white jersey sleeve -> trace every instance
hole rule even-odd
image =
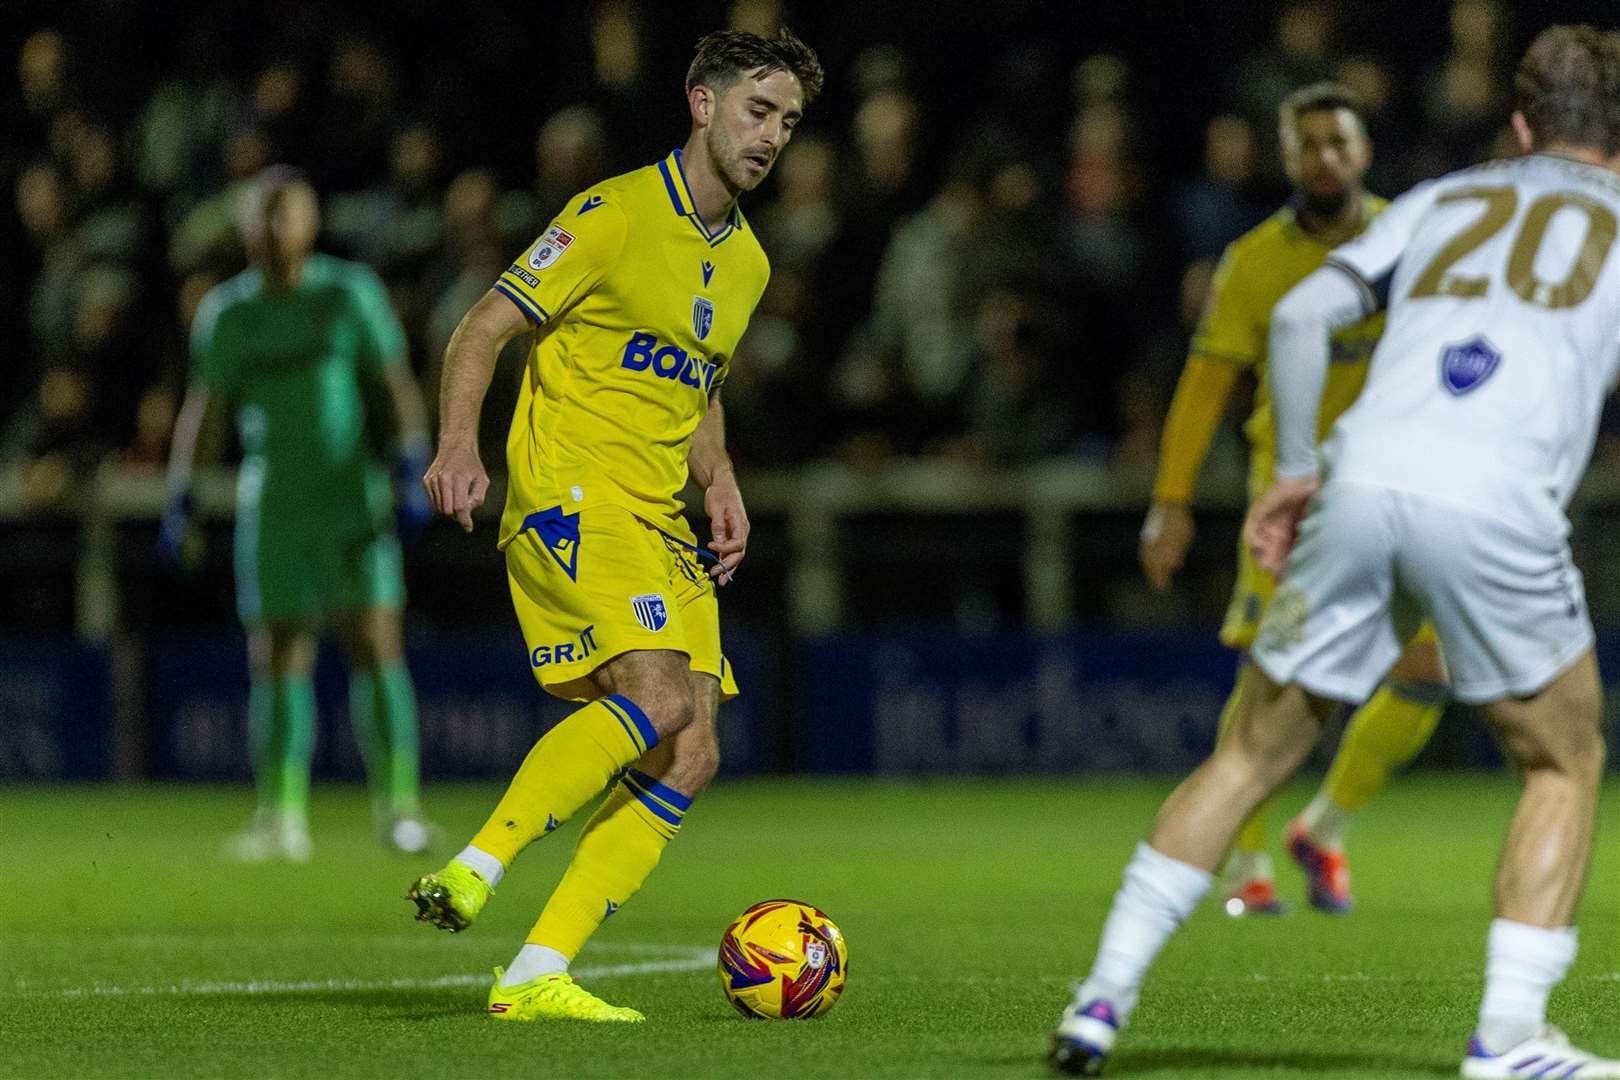
[[[1317,472],[1317,431],[1321,399],[1331,360],[1330,337],[1334,331],[1364,319],[1369,314],[1366,284],[1355,274],[1340,267],[1324,266],[1306,277],[1278,303],[1271,316],[1269,334],[1269,374],[1276,441],[1276,477],[1294,479],[1312,476]]]

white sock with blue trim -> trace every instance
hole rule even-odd
[[[1574,927],[1548,929],[1499,918],[1492,922],[1488,935],[1486,981],[1477,1030],[1478,1039],[1490,1054],[1499,1054],[1536,1035],[1545,1022],[1546,1005],[1552,988],[1563,980],[1577,952],[1577,934]]]
[[[1108,1000],[1121,1026],[1134,1006],[1147,970],[1177,928],[1192,913],[1212,885],[1212,874],[1163,854],[1142,841],[1128,865],[1101,935],[1096,960],[1076,999],[1083,1005],[1096,998]]]

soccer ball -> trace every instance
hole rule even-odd
[[[843,935],[836,925],[815,906],[792,900],[780,899],[761,902],[748,908],[727,929],[720,945],[718,969],[723,991],[733,1006],[746,1017],[770,1019],[810,1019],[831,1010],[844,989],[847,972],[847,951]]]

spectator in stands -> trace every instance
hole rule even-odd
[[[1253,128],[1245,119],[1234,114],[1218,114],[1207,124],[1203,172],[1197,178],[1179,187],[1170,198],[1170,214],[1178,248],[1178,261],[1184,265],[1194,260],[1216,258],[1229,242],[1260,222],[1267,215],[1267,206],[1255,189],[1255,140]]]
[[[588,105],[572,105],[554,112],[541,127],[535,142],[535,179],[531,189],[509,191],[499,198],[495,212],[501,237],[514,252],[529,244],[571,197],[609,175],[607,133],[600,113]]]
[[[979,466],[1010,467],[1023,465],[1070,450],[1076,436],[1076,414],[1068,395],[1057,391],[1062,382],[1056,369],[1057,349],[1063,337],[1058,311],[1042,309],[1037,298],[1006,288],[997,288],[985,293],[976,306],[973,330],[974,350],[972,384],[967,394],[965,435],[947,444],[947,452]]]

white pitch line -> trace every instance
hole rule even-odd
[[[385,980],[361,980],[339,979],[292,981],[255,980],[244,982],[223,982],[138,986],[103,984],[54,990],[20,990],[11,995],[0,991],[0,996],[45,996],[71,998],[90,997],[295,994],[317,991],[352,991],[437,989],[488,985],[491,977],[488,973],[475,975],[451,975],[432,978],[405,978]],[[717,963],[713,950],[683,949],[683,955],[671,959],[581,967],[573,973],[583,979],[660,973],[693,972],[707,969]]]

